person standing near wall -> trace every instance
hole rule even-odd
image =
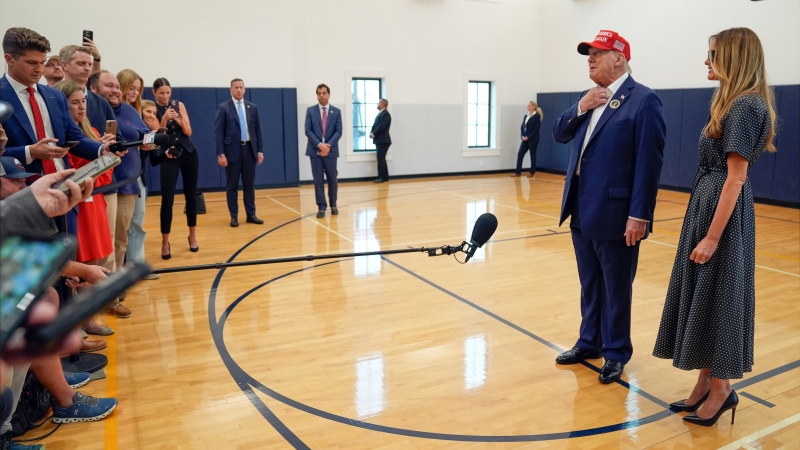
[[[579,338],[573,348],[562,353],[556,359],[557,364],[576,364],[586,359],[604,357],[605,363],[600,372],[599,381],[604,384],[618,381],[633,352],[630,330],[631,323],[632,285],[637,269],[640,242],[651,231],[662,164],[666,130],[661,100],[654,91],[634,81],[629,73],[630,47],[627,41],[615,31],[601,30],[593,41],[580,43],[577,49],[580,54],[588,55],[589,77],[597,86],[582,92],[579,101],[562,114],[554,123],[553,135],[556,142],[571,144],[560,222],[571,216],[570,226],[581,287],[581,321]]]
[[[225,167],[226,179],[227,204],[231,218],[230,227],[238,227],[238,185],[241,177],[243,188],[243,197],[247,223],[260,224],[265,222],[256,216],[255,199],[255,167],[264,161],[263,143],[257,106],[249,101],[244,100],[245,88],[243,80],[235,77],[230,84],[231,99],[218,105],[215,118],[215,140],[218,165]]]
[[[305,134],[308,138],[306,154],[310,159],[315,189],[316,202],[318,206],[317,218],[324,218],[328,203],[325,198],[324,185],[324,178],[328,179],[328,198],[330,202],[332,215],[338,215],[337,201],[338,185],[337,159],[339,155],[338,142],[342,134],[342,121],[340,109],[329,105],[330,90],[326,84],[319,84],[316,90],[318,105],[311,106],[307,110],[305,121]]]
[[[376,150],[378,177],[375,181],[375,183],[389,182],[388,167],[386,161],[386,156],[391,143],[390,131],[391,121],[391,116],[387,109],[389,100],[381,99],[378,104],[377,108],[379,112],[375,119],[374,123],[372,127],[370,137],[376,146]]]
[[[541,120],[543,117],[543,113],[541,109],[535,101],[530,101],[527,107],[529,113],[524,116],[521,126],[521,143],[519,148],[515,172],[510,176],[517,177],[521,175],[523,159],[526,153],[530,150],[531,167],[528,175],[529,179],[534,177],[536,168],[536,153],[539,140],[539,135]]]

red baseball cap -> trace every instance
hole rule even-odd
[[[616,32],[611,30],[600,30],[593,42],[583,42],[578,45],[577,50],[579,54],[588,55],[588,47],[592,47],[603,50],[613,50],[622,53],[629,62],[631,58],[630,53],[630,46],[627,40],[626,40]]]

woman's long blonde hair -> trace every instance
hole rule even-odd
[[[67,80],[62,80],[55,84],[53,87],[64,93],[67,99],[76,92],[84,93],[84,88],[73,81]],[[80,122],[76,123],[86,136],[95,141],[99,141],[99,137],[95,132],[91,126],[87,117],[86,117]]]
[[[718,139],[722,137],[722,120],[729,112],[734,101],[744,95],[754,95],[763,97],[768,107],[771,122],[765,150],[775,152],[774,139],[776,132],[776,115],[772,90],[767,83],[763,48],[757,35],[750,29],[742,27],[725,30],[709,38],[709,47],[713,42],[716,47],[711,65],[720,82],[720,86],[714,93],[711,105],[711,117],[703,131],[707,138]]]
[[[535,101],[531,101],[528,103],[534,107],[534,109],[539,116],[540,120],[544,119],[543,118],[543,112],[542,110]]]
[[[142,95],[144,88],[144,81],[136,72],[130,69],[123,69],[117,73],[116,78],[120,84],[120,88],[123,97],[122,101],[127,104],[127,93],[130,88],[137,79],[140,81],[140,89],[139,94],[136,99],[131,105],[141,114],[142,104]]]

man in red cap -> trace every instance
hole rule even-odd
[[[558,143],[570,143],[570,155],[559,223],[571,216],[570,226],[581,285],[581,316],[580,337],[573,348],[562,353],[555,361],[560,364],[575,364],[587,359],[605,357],[605,362],[599,376],[600,383],[611,383],[619,380],[633,352],[630,335],[632,286],[638,263],[639,243],[651,231],[665,143],[665,123],[661,101],[656,92],[632,80],[628,63],[631,58],[629,43],[615,31],[601,30],[592,42],[583,42],[578,45],[578,53],[588,56],[589,76],[596,86],[582,93],[579,101],[562,114],[554,123],[553,136]]]

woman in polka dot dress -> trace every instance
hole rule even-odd
[[[655,357],[672,359],[675,367],[685,370],[701,369],[698,380],[689,398],[669,405],[673,410],[693,412],[682,420],[705,426],[714,425],[721,414],[732,409],[732,424],[739,399],[728,381],[751,371],[753,362],[754,316],[755,220],[752,190],[746,172],[765,150],[773,151],[776,118],[771,91],[766,82],[763,50],[758,35],[746,28],[731,28],[711,37],[707,59],[708,79],[721,82],[712,99],[710,117],[699,140],[699,165],[682,229],[654,352]]]

